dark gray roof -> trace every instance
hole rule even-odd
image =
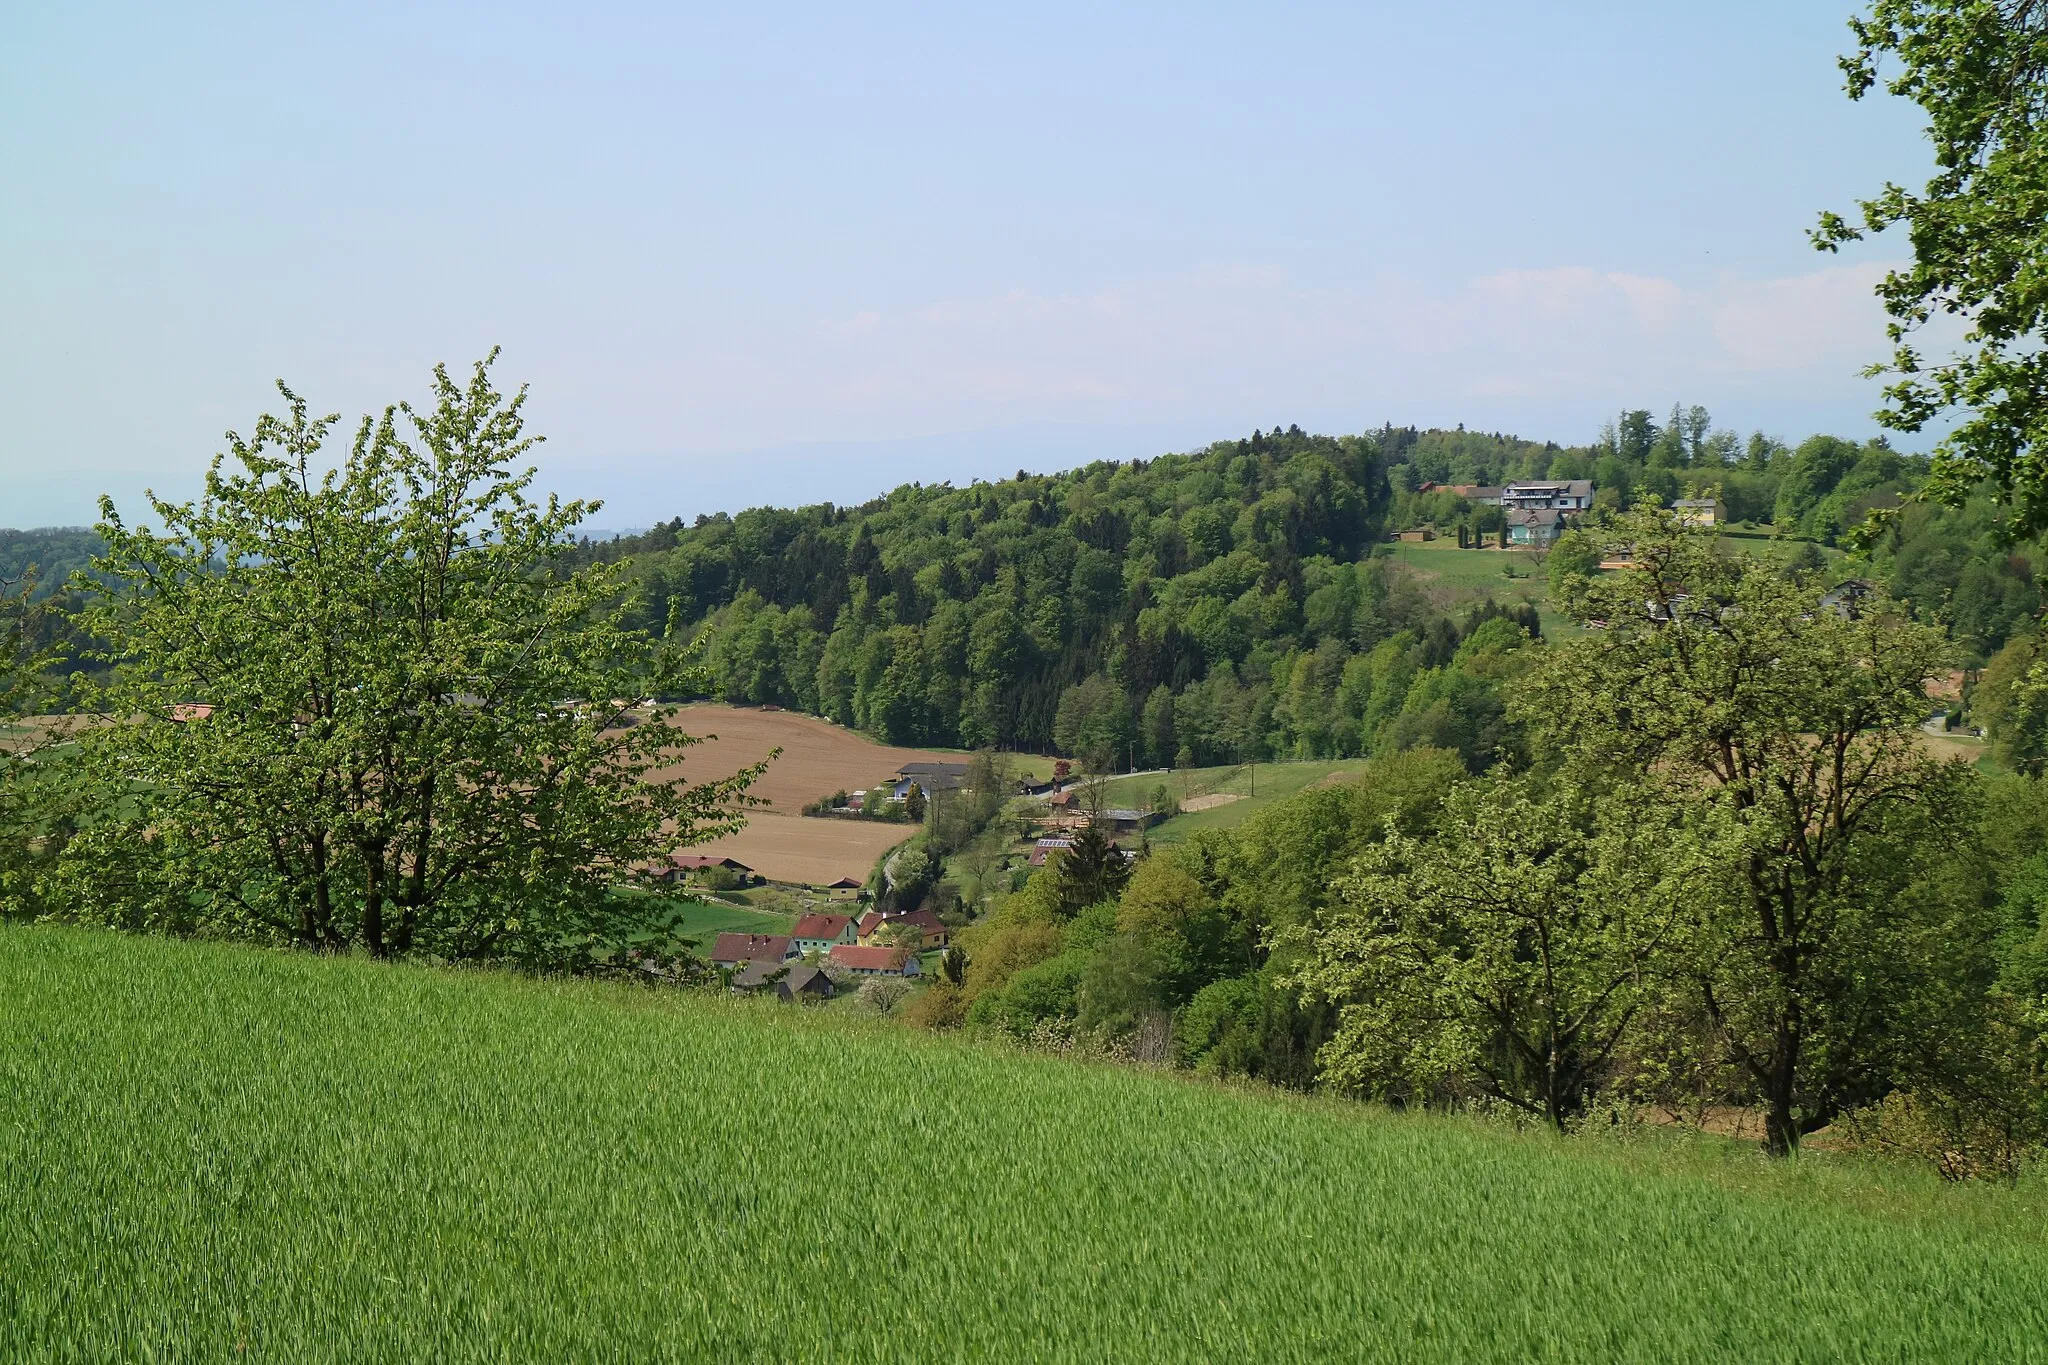
[[[778,986],[778,992],[786,997],[802,994],[816,994],[829,998],[834,994],[834,987],[829,977],[822,969],[809,966],[800,966],[791,970]]]
[[[753,960],[743,969],[735,973],[731,980],[732,986],[742,988],[756,988],[768,984],[772,978],[786,979],[785,973],[793,974],[797,970],[811,970],[799,967],[793,968],[788,964],[780,961]]]

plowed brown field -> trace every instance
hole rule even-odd
[[[964,754],[888,747],[820,719],[795,713],[713,705],[683,707],[675,723],[688,734],[708,738],[686,751],[679,770],[693,782],[727,777],[779,747],[784,751],[751,790],[772,804],[750,813],[748,826],[739,834],[696,847],[690,851],[732,857],[772,880],[818,885],[845,876],[864,881],[876,858],[917,831],[913,825],[801,817],[802,805],[836,791],[864,789],[893,775],[905,763],[920,761],[965,762]]]

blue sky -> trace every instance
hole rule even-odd
[[[41,6],[10,15],[0,74],[0,526],[88,522],[100,491],[132,507],[144,486],[188,496],[227,428],[248,430],[282,376],[321,409],[353,414],[420,393],[429,368],[503,346],[502,378],[528,382],[549,485],[611,501],[595,522],[614,527],[763,502],[854,501],[899,483],[1154,454],[1277,423],[1351,432],[1392,419],[1584,441],[1619,406],[1705,403],[1726,426],[1869,435],[1875,388],[1856,373],[1883,348],[1871,283],[1902,242],[1824,258],[1805,241],[1817,211],[1926,169],[1913,109],[1840,95],[1848,9],[1832,2],[1496,4],[1459,5],[563,6]]]

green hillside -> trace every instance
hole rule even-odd
[[[1031,1360],[2022,1359],[2048,1341],[2048,1255],[2036,1189],[1941,1191],[1915,1175],[1661,1145],[1574,1145],[1059,1060],[770,1006],[64,931],[6,928],[0,944],[0,1358],[11,1360]]]

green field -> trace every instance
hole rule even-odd
[[[722,932],[740,932],[756,934],[786,934],[794,922],[793,916],[700,901],[685,905],[682,916],[682,932],[698,940],[700,950],[708,951],[715,936]]]
[[[772,1004],[19,927],[0,939],[0,1359],[21,1361],[1062,1360],[2015,1360],[2048,1356],[2048,1248],[2040,1187],[1944,1190],[1930,1177],[1807,1158],[1782,1168],[1718,1144],[1564,1142],[1052,1058]]]
[[[1104,784],[1103,805],[1111,807],[1149,807],[1154,790],[1164,784],[1177,800],[1186,793],[1233,794],[1243,799],[1174,817],[1152,828],[1147,835],[1155,843],[1175,843],[1199,828],[1233,828],[1252,814],[1318,782],[1346,780],[1365,770],[1368,759],[1297,760],[1293,762],[1199,768],[1113,779]]]

